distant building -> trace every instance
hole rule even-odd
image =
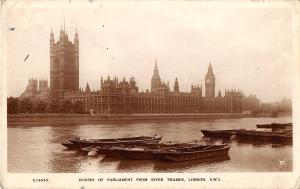
[[[170,89],[169,82],[162,81],[158,69],[157,61],[156,59],[153,74],[151,80],[151,87],[150,91],[139,91],[134,78],[119,80],[115,77],[111,79],[109,76],[105,79],[101,78],[100,90],[92,91],[88,83],[87,84],[85,90],[79,88],[79,42],[77,30],[76,32],[73,44],[68,38],[68,34],[62,28],[60,31],[59,41],[55,41],[53,32],[51,30],[50,39],[50,91],[48,85],[48,81],[44,80],[39,80],[39,86],[37,80],[30,79],[26,90],[20,97],[28,96],[32,98],[49,98],[49,91],[51,99],[56,99],[60,100],[64,99],[72,101],[82,101],[86,111],[98,114],[170,114],[205,113],[241,113],[244,111],[255,111],[260,108],[260,103],[256,96],[247,97],[239,90],[225,90],[224,94],[219,90],[217,96],[215,94],[215,87],[216,79],[210,62],[205,79],[205,95],[203,96],[202,83],[191,85],[191,90],[187,92],[180,91],[180,83],[176,77],[171,91]]]
[[[48,80],[44,79],[37,80],[37,79],[30,78],[28,81],[28,85],[27,85],[26,89],[20,96],[21,100],[23,98],[30,98],[34,100],[40,99],[41,100],[48,100],[50,93],[49,87],[48,84]]]
[[[261,106],[260,110],[263,112],[292,112],[292,99],[289,99],[283,98],[281,101],[277,102],[262,103]]]
[[[59,39],[56,43],[55,41],[53,32],[51,30],[50,39],[50,92],[51,98],[55,99],[62,98],[65,91],[79,91],[79,40],[77,30],[76,31],[73,44],[68,38],[68,34],[65,31],[61,29],[60,32]]]
[[[250,95],[248,96],[242,95],[242,109],[246,111],[248,111],[246,110],[253,112],[251,113],[256,112],[261,110],[261,105],[260,100],[255,96],[257,95]]]
[[[280,101],[282,102],[277,103],[278,111],[280,111],[291,112],[292,110],[292,99],[287,99],[285,98]]]
[[[69,91],[64,93],[64,98],[73,101],[82,101],[84,104],[87,111],[93,110],[94,113],[99,114],[175,114],[198,113],[241,113],[243,110],[243,94],[241,91],[233,90],[226,90],[224,95],[222,96],[220,90],[217,97],[215,97],[215,78],[213,74],[213,70],[211,64],[209,66],[206,81],[205,97],[202,96],[202,86],[196,85],[191,85],[191,92],[181,92],[179,89],[179,83],[177,78],[175,79],[173,91],[170,90],[169,84],[162,81],[159,74],[157,63],[157,61],[155,61],[154,71],[151,80],[151,91],[140,92],[133,77],[128,81],[124,79],[120,82],[115,76],[112,80],[109,76],[104,81],[101,77],[101,83],[100,90],[96,91],[91,91],[88,84],[85,91]]]

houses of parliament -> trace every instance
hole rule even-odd
[[[140,91],[133,77],[128,80],[114,77],[101,78],[100,90],[91,90],[87,82],[85,89],[79,88],[79,38],[76,30],[73,42],[69,40],[68,35],[63,28],[60,31],[58,42],[56,41],[52,30],[50,36],[50,86],[49,95],[39,96],[39,93],[35,94],[26,94],[33,98],[45,98],[49,100],[59,100],[82,101],[86,111],[92,112],[96,114],[183,114],[206,113],[241,113],[244,111],[254,111],[259,108],[260,102],[255,95],[246,96],[239,90],[227,90],[222,94],[220,89],[216,95],[215,85],[216,81],[212,65],[209,64],[204,83],[204,92],[201,84],[191,85],[190,92],[185,92],[181,91],[178,79],[174,77],[174,83],[171,88],[169,83],[162,82],[157,63],[155,59],[153,74],[151,80],[151,90]],[[33,85],[34,82],[30,80],[29,85]],[[49,85],[45,81],[43,85]],[[27,86],[30,90],[33,86]],[[42,86],[46,88],[49,86]]]

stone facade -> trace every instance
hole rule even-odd
[[[100,90],[96,91],[91,91],[88,84],[85,91],[81,90],[76,92],[70,91],[64,93],[64,98],[73,101],[83,101],[86,111],[91,111],[97,114],[184,114],[207,113],[242,113],[243,109],[243,99],[247,100],[241,91],[231,90],[226,90],[222,97],[220,90],[217,97],[214,97],[215,85],[215,81],[212,70],[212,66],[210,64],[208,70],[206,79],[212,79],[211,81],[206,84],[205,93],[208,96],[202,97],[202,86],[196,85],[191,85],[191,92],[180,92],[179,82],[176,77],[174,84],[173,91],[171,91],[169,85],[161,81],[158,70],[157,62],[155,62],[154,72],[151,81],[151,91],[139,92],[139,89],[136,85],[136,81],[132,77],[128,81],[124,79],[120,82],[115,76],[112,80],[109,76],[105,80],[101,77],[101,83]]]

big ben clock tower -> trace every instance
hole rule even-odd
[[[210,62],[208,69],[208,71],[205,78],[205,97],[214,98],[215,96],[215,77],[213,73],[213,70]]]

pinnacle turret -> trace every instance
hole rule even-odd
[[[161,79],[159,75],[159,72],[157,64],[157,59],[155,59],[155,65],[152,78],[151,79],[151,90],[152,92],[156,91],[160,88],[162,87],[162,83]]]

